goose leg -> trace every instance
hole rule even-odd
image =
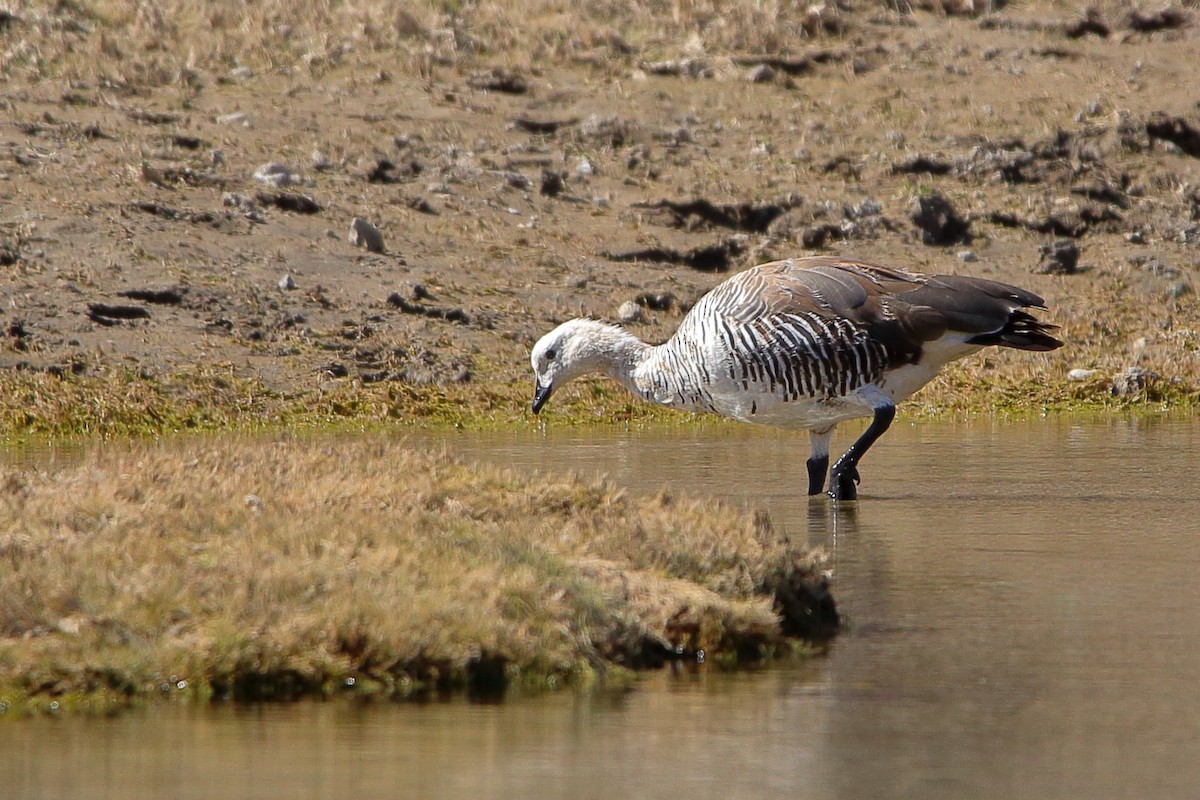
[[[857,496],[856,485],[860,479],[857,466],[860,459],[874,443],[890,426],[895,416],[895,405],[888,399],[885,405],[880,405],[875,408],[873,420],[866,430],[837,461],[831,470],[829,496],[835,500],[854,500]]]
[[[809,431],[812,451],[811,456],[807,461],[808,483],[808,495],[822,494],[824,488],[826,471],[829,463],[829,444],[832,437],[834,425],[825,429]]]

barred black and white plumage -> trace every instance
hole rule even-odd
[[[823,491],[830,439],[836,425],[846,419],[874,416],[869,428],[830,469],[830,495],[837,499],[855,498],[859,459],[891,423],[896,405],[931,380],[943,365],[990,345],[1045,352],[1063,345],[1050,333],[1056,326],[1040,322],[1024,309],[1045,306],[1041,297],[1010,285],[985,279],[943,275],[928,276],[854,260],[829,256],[769,262],[734,275],[700,299],[667,342],[653,347],[618,327],[585,318],[568,321],[538,341],[530,357],[537,381],[533,410],[537,413],[555,389],[578,375],[593,372],[608,374],[648,401],[688,410],[713,412],[744,421],[810,431],[812,454],[808,461],[810,495]]]

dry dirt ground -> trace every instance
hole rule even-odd
[[[317,4],[308,16],[279,4],[18,2],[0,10],[0,368],[12,375],[50,371],[77,381],[127,367],[145,379],[214,364],[293,396],[343,385],[526,385],[530,344],[556,323],[578,314],[618,320],[623,303],[629,328],[649,341],[667,338],[691,303],[728,273],[767,259],[824,252],[851,255],[927,272],[956,272],[1006,280],[1044,294],[1069,346],[1053,354],[995,353],[973,359],[937,392],[968,384],[1078,387],[1077,397],[1108,397],[1113,375],[1135,365],[1192,395],[1199,380],[1200,312],[1194,292],[1200,233],[1200,10],[1195,4],[1064,3],[779,3],[513,4]],[[382,253],[350,242],[354,217],[378,226]]]

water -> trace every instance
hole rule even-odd
[[[651,674],[631,693],[555,693],[491,706],[455,702],[355,707],[340,703],[244,708],[151,709],[110,720],[34,720],[0,723],[0,796],[36,800],[103,798],[793,798],[1191,798],[1200,794],[1200,426],[1192,421],[1113,421],[1098,424],[1051,420],[1021,424],[897,425],[862,462],[861,500],[852,513],[804,497],[807,437],[733,426],[658,432],[562,432],[449,437],[452,450],[522,469],[600,472],[635,491],[652,492],[665,485],[767,510],[777,527],[830,551],[835,592],[849,627],[827,655],[806,663],[726,676],[704,667]]]

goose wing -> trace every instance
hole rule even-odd
[[[868,346],[881,360],[880,369],[919,359],[923,343],[940,338],[948,329],[949,319],[935,307],[922,301],[918,294],[929,286],[928,277],[861,261],[827,257],[775,261],[748,269],[713,290],[716,309],[727,324],[735,328],[746,327],[762,333],[785,333],[799,326],[818,335],[817,350],[828,353]],[[756,343],[772,348],[777,342],[759,337]],[[754,346],[743,337],[743,348]]]

